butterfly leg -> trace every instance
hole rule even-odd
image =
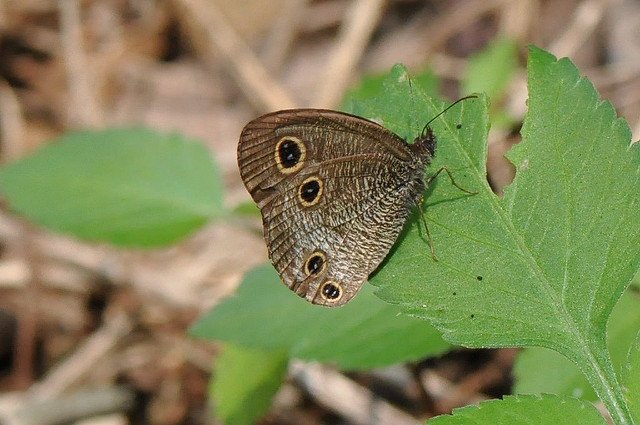
[[[418,204],[420,215],[426,231],[426,235],[428,240],[428,243],[430,247],[432,259],[437,262],[438,260],[436,256],[435,251],[433,240],[425,217],[424,212],[422,205],[422,199]]]
[[[479,192],[470,191],[460,186],[455,180],[451,172],[447,167],[444,166],[439,169],[431,176],[430,176],[426,182],[426,186],[428,188],[431,183],[442,171],[446,172],[451,182],[455,187],[464,192],[470,195],[475,195]],[[427,222],[425,218],[424,213],[422,206],[422,201],[418,202],[418,206],[420,213],[421,218],[425,228],[426,234],[430,248],[433,261],[438,261],[435,252],[433,241]]]
[[[444,166],[439,169],[431,176],[427,180],[426,184],[427,188],[433,180],[444,170],[447,174],[452,184],[460,190],[466,193],[471,195],[475,195],[479,193],[478,192],[470,191],[458,185],[449,169],[445,166]]]

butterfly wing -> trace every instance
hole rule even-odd
[[[265,239],[271,260],[286,285],[311,302],[331,306],[344,305],[355,295],[370,274],[384,258],[395,241],[423,188],[424,164],[413,155],[408,144],[396,135],[373,122],[354,116],[326,110],[288,110],[265,115],[251,122],[243,129],[238,147],[238,161],[243,182],[262,212]]]

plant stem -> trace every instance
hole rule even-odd
[[[604,334],[601,338],[595,338],[602,341],[593,343],[585,347],[584,353],[583,371],[599,398],[607,408],[614,424],[619,425],[633,425],[635,422],[633,420],[615,372],[613,368],[611,359],[606,344]]]

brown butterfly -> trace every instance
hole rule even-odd
[[[270,259],[286,285],[309,302],[326,306],[340,306],[352,299],[386,255],[396,240],[411,212],[412,207],[420,204],[426,187],[425,172],[434,155],[437,141],[429,126],[411,145],[399,136],[376,123],[360,117],[330,110],[312,109],[292,109],[266,114],[248,123],[242,131],[238,146],[238,162],[243,182],[262,213],[264,237],[267,243]]]

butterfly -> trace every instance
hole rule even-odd
[[[427,185],[426,171],[436,151],[437,140],[429,125],[411,144],[375,122],[357,116],[331,110],[315,109],[290,109],[267,114],[250,121],[241,132],[237,153],[240,174],[246,188],[261,211],[264,236],[271,261],[285,284],[294,292],[312,303],[327,306],[340,306],[351,300],[388,253],[398,237],[414,206],[420,205]]]

